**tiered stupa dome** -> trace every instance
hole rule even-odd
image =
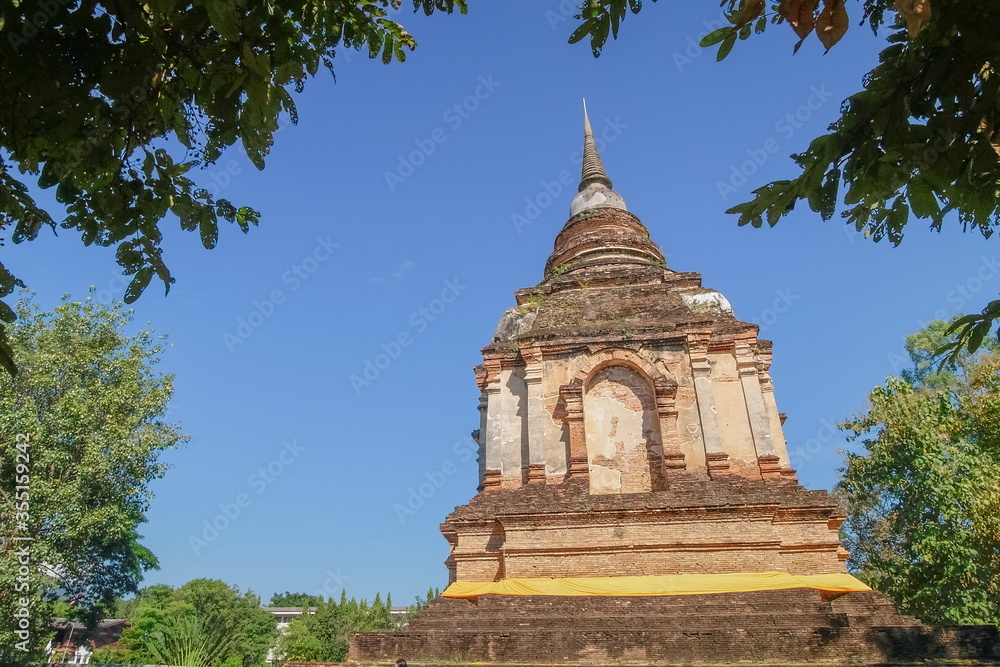
[[[516,294],[518,305],[505,312],[494,335],[493,342],[503,344],[524,340],[537,340],[571,336],[608,336],[619,339],[623,331],[631,338],[668,326],[678,331],[687,326],[711,325],[714,330],[750,333],[757,331],[755,325],[736,320],[729,302],[717,291],[702,287],[699,274],[674,271],[668,268],[662,250],[651,238],[647,227],[626,208],[623,198],[613,190],[594,140],[589,119],[585,108],[583,163],[580,188],[570,208],[571,216],[555,239],[553,251],[546,263],[543,281],[534,287],[519,290]]]
[[[556,238],[554,251],[546,264],[545,273],[547,277],[555,273],[572,272],[591,266],[624,263],[666,266],[662,251],[650,240],[648,231],[638,218],[629,213],[622,197],[612,189],[612,181],[607,177],[603,163],[596,147],[589,118],[584,106],[584,143],[582,175],[578,193],[571,202],[570,219]]]

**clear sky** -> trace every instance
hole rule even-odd
[[[145,582],[180,585],[195,577],[219,578],[264,597],[286,590],[369,597],[390,590],[397,605],[446,582],[447,544],[437,528],[449,512],[475,494],[476,465],[469,433],[480,424],[472,369],[517,288],[537,284],[575,189],[582,138],[581,98],[586,96],[610,178],[676,270],[695,271],[730,300],[739,318],[761,323],[761,337],[774,340],[773,379],[794,465],[809,488],[832,488],[845,443],[833,424],[864,408],[867,391],[901,368],[903,338],[932,318],[979,310],[1000,291],[995,241],[963,233],[957,220],[940,235],[915,222],[899,248],[874,243],[801,207],[772,229],[740,228],[724,209],[749,197],[752,188],[799,173],[789,158],[837,117],[841,100],[858,90],[882,43],[854,15],[847,37],[827,55],[812,37],[793,58],[794,33],[786,26],[772,27],[763,38],[739,43],[724,63],[694,44],[719,18],[717,3],[648,3],[597,60],[585,44],[567,45],[574,9],[570,0],[474,2],[469,16],[398,16],[421,44],[405,63],[386,66],[357,54],[336,57],[336,80],[322,72],[297,98],[300,123],[283,129],[262,173],[236,149],[197,176],[221,196],[262,211],[262,224],[244,237],[235,226],[222,229],[216,250],[203,250],[198,237],[167,223],[166,258],[178,280],[167,297],[154,282],[134,307],[138,326],[148,321],[173,342],[160,367],[177,375],[172,414],[192,441],[164,457],[173,468],[156,483],[144,541],[162,562]],[[125,286],[109,249],[85,248],[71,232],[4,249],[5,259],[50,308],[65,291],[82,300],[92,284],[101,299],[121,298]],[[367,386],[351,381],[374,363]],[[564,170],[574,175],[570,188],[559,182]]]

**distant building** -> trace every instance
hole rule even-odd
[[[265,606],[263,609],[275,616],[279,635],[284,633],[286,629],[292,622],[303,614],[305,608],[301,607],[277,607]],[[266,663],[271,664],[274,660],[276,646],[269,649],[268,654],[266,659]],[[317,607],[310,607],[308,613],[315,613]]]
[[[78,639],[84,635],[86,628],[84,624],[63,618],[53,618],[50,627],[57,632],[45,648],[48,663],[82,664],[90,664],[91,657],[95,650],[109,646],[116,646],[122,632],[129,624],[126,619],[108,619],[100,621],[94,634],[84,642]]]
[[[299,617],[303,614],[304,607],[275,607],[265,606],[263,609],[275,616],[279,631],[283,631],[291,622]],[[308,613],[315,613],[317,607],[310,607]]]

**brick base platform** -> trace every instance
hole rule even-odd
[[[351,640],[349,660],[362,664],[391,663],[400,657],[419,665],[449,664],[616,665],[711,665],[730,664],[779,665],[822,664],[847,665],[961,660],[980,665],[1000,663],[1000,634],[990,626],[928,627],[900,613],[878,593],[872,592],[831,595],[807,589],[659,597],[600,597],[482,596],[477,602],[439,597],[402,633],[356,633]]]
[[[827,492],[807,490],[792,480],[755,480],[724,474],[712,479],[692,473],[671,474],[666,489],[647,493],[591,495],[584,483],[572,480],[556,485],[536,485],[478,493],[468,504],[456,508],[440,528],[451,545],[449,581],[491,581],[514,578],[639,576],[694,573],[705,574],[780,571],[798,574],[824,574],[845,572],[846,551],[841,548],[838,531],[844,515]]]

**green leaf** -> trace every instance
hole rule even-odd
[[[907,190],[908,200],[912,209],[914,214],[918,217],[923,218],[936,215],[940,212],[940,208],[932,190],[927,182],[921,178],[917,177],[910,180]]]
[[[722,41],[734,32],[734,28],[730,26],[717,29],[707,34],[698,44],[702,47],[709,47]]]
[[[736,41],[737,37],[736,32],[731,32],[731,34],[722,41],[717,54],[717,61],[722,61],[731,51]]]
[[[594,30],[592,33],[591,42],[592,47],[595,57],[599,56],[601,48],[606,42],[610,31],[610,16],[604,15],[598,20]]]
[[[38,180],[38,185],[43,188],[49,188],[56,185],[59,181],[59,179],[51,162],[47,162],[43,167]]]
[[[216,219],[207,217],[202,219],[199,226],[202,243],[205,248],[210,250],[214,248],[218,241],[218,225]]]
[[[259,221],[259,213],[255,210],[249,207],[241,207],[236,211],[235,220],[244,233],[248,232],[251,224],[257,225]]]
[[[240,32],[238,28],[239,14],[235,4],[230,0],[205,0],[205,6],[213,26],[223,38],[231,42],[236,42],[240,40]]]
[[[274,79],[279,85],[284,85],[293,80],[301,78],[304,72],[302,64],[296,61],[291,61],[280,64],[276,69]]]
[[[129,284],[127,288],[123,299],[125,303],[132,303],[138,298],[148,285],[154,273],[153,269],[149,267],[145,267],[138,270]]]
[[[383,64],[388,64],[392,61],[394,49],[394,42],[390,36],[387,36],[383,45],[382,54],[382,60]]]
[[[68,204],[75,200],[81,192],[69,182],[63,182],[58,184],[56,191],[56,199],[61,203]]]
[[[0,323],[0,365],[12,376],[18,376],[18,371],[14,357],[12,348],[10,344],[7,327]]]
[[[838,169],[833,169],[828,173],[825,181],[822,187],[821,203],[819,211],[823,220],[827,220],[831,219],[835,211],[840,180],[842,172]]]
[[[967,345],[967,350],[969,353],[973,353],[979,349],[989,329],[989,322],[984,322],[974,327],[970,333]]]

